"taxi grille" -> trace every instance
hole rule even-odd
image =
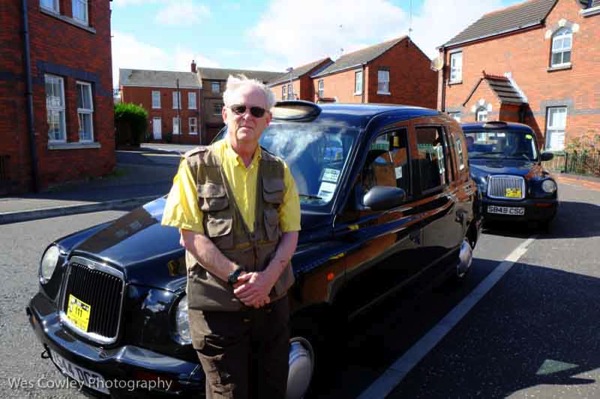
[[[124,285],[123,276],[119,271],[86,259],[74,257],[69,264],[63,298],[61,317],[70,327],[91,340],[104,344],[116,342],[120,321],[121,308],[123,300]],[[89,320],[86,331],[68,319],[68,303],[71,295],[89,306]]]
[[[526,190],[524,177],[519,176],[501,175],[489,176],[487,193],[488,197],[500,199],[519,200],[523,199],[525,196]]]

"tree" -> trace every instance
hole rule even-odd
[[[115,110],[116,142],[117,146],[124,145],[139,146],[144,139],[148,124],[148,112],[142,106],[131,103],[120,103],[115,105]]]

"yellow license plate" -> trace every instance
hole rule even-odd
[[[521,189],[515,188],[506,188],[505,193],[505,197],[510,198],[521,198],[522,194],[522,193]]]
[[[90,305],[80,300],[71,294],[70,293],[68,301],[67,314],[67,318],[79,328],[87,333],[91,310]]]

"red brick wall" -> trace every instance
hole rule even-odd
[[[363,95],[354,95],[355,83],[355,73],[361,70],[361,68],[357,68],[340,72],[330,75],[313,79],[313,86],[315,95],[315,99],[318,92],[318,81],[323,78],[324,84],[323,98],[335,98],[337,102],[346,103],[359,103],[366,102],[366,97],[363,101]]]
[[[526,122],[532,126],[540,136],[545,136],[546,124],[546,110],[548,106],[567,106],[566,143],[571,138],[587,133],[591,130],[599,133],[600,119],[600,82],[598,78],[598,71],[600,48],[600,16],[583,17],[580,13],[581,8],[576,0],[559,0],[547,19],[546,24],[542,27],[486,41],[461,46],[463,53],[463,84],[445,86],[445,110],[449,111],[461,109],[463,121],[473,121],[475,117],[468,105],[464,108],[460,107],[482,74],[483,69],[487,74],[501,75],[509,71],[519,87],[528,98],[529,106]],[[561,19],[578,26],[579,30],[573,33],[572,69],[548,71],[552,40],[546,36],[548,30],[555,31]],[[444,67],[446,83],[449,73],[449,66]],[[446,66],[450,60],[446,53]]]
[[[72,20],[70,1],[61,1],[61,15],[54,15],[41,11],[38,0],[28,0],[31,68],[33,82],[34,124],[40,188],[44,189],[55,184],[107,174],[113,170],[116,162],[114,147],[114,117],[112,85],[110,23],[110,0],[90,1],[90,27],[82,27]],[[3,28],[0,34],[0,71],[0,102],[2,106],[3,119],[10,117],[10,121],[0,124],[1,153],[10,156],[10,180],[14,182],[9,192],[24,192],[32,189],[29,141],[26,119],[24,49],[21,1],[1,2],[0,15]],[[67,149],[49,149],[44,77],[47,72],[64,78],[67,143]],[[94,140],[97,148],[83,148],[78,145],[78,124],[76,94],[76,81],[84,81],[92,84],[94,108]]]
[[[148,137],[152,138],[153,126],[153,117],[161,117],[161,129],[162,137],[161,141],[166,141],[166,134],[173,132],[173,119],[178,116],[177,109],[173,109],[173,93],[177,90],[173,88],[128,87],[127,87],[122,87],[122,101],[139,105],[148,111]],[[195,90],[180,88],[181,96],[181,110],[179,110],[179,117],[181,118],[180,135],[172,135],[172,142],[186,144],[200,144],[201,134],[190,134],[189,123],[189,118],[194,116],[197,120],[197,131],[204,132],[200,110],[201,104],[200,90]],[[152,91],[160,91],[161,95],[161,109],[152,109]],[[196,105],[197,109],[189,109],[188,95],[191,91],[196,93]],[[154,142],[159,140],[150,139]]]

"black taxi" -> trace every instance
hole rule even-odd
[[[296,181],[302,208],[301,230],[298,248],[292,260],[296,281],[289,294],[292,311],[289,361],[288,398],[302,398],[308,390],[315,366],[323,365],[328,341],[345,321],[413,281],[432,280],[464,276],[471,264],[472,254],[480,233],[480,216],[476,183],[470,177],[465,137],[457,121],[438,111],[407,106],[316,104],[299,101],[279,102],[273,110],[273,121],[260,138],[262,147],[286,160]],[[53,241],[45,250],[39,265],[39,291],[30,301],[25,311],[42,346],[43,356],[53,362],[62,374],[81,382],[82,388],[96,395],[129,396],[204,394],[204,376],[191,342],[187,316],[186,267],[178,230],[160,225],[165,200],[163,196],[114,220]]]
[[[482,205],[484,220],[495,220],[527,222],[534,222],[544,228],[548,228],[558,210],[558,189],[556,181],[550,172],[542,166],[542,161],[552,160],[553,156],[552,152],[541,152],[535,133],[528,125],[513,122],[491,121],[489,122],[463,123],[462,127],[468,142],[468,152],[471,172],[482,193]]]

